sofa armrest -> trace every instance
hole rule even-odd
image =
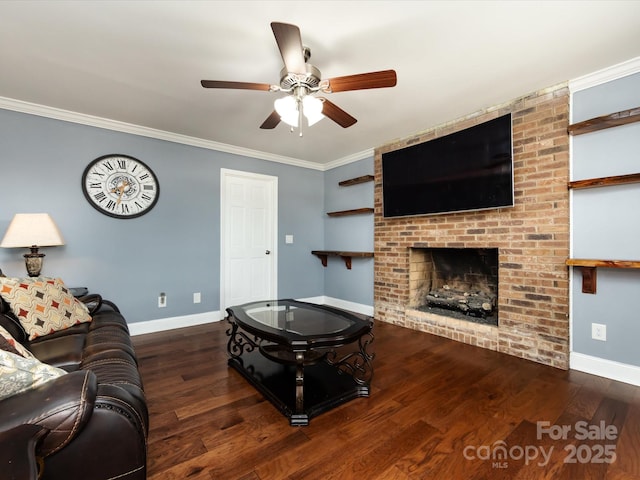
[[[35,455],[36,447],[42,436],[46,434],[47,430],[41,426],[28,424],[24,424],[5,431],[0,431],[0,465],[2,465],[4,470],[3,477],[9,480],[37,480],[39,472],[42,471],[42,460]]]
[[[89,313],[92,315],[101,308],[103,300],[101,295],[97,294],[89,294],[78,297],[79,301],[86,305],[89,310]]]
[[[103,305],[107,305],[108,306],[114,311],[118,313],[120,313],[120,311],[116,304],[111,301],[102,299],[102,303]]]
[[[42,426],[49,432],[43,440],[38,450],[39,455],[43,457],[56,452],[70,442],[85,425],[93,412],[97,389],[97,381],[94,372],[81,370],[64,375],[35,388],[4,399],[0,403],[0,410],[3,414],[0,418],[0,431],[9,430],[23,424],[30,424]]]

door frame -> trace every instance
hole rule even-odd
[[[231,305],[226,305],[226,292],[225,279],[227,268],[227,248],[225,237],[227,222],[226,214],[227,202],[226,180],[232,177],[238,177],[250,180],[258,180],[267,183],[272,191],[270,208],[272,213],[272,236],[271,240],[272,246],[270,253],[272,265],[270,283],[272,295],[272,299],[277,299],[278,289],[278,180],[277,176],[268,175],[251,172],[220,168],[220,293],[220,310],[222,318],[226,317],[226,308]]]

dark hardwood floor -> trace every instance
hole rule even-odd
[[[408,479],[640,479],[640,388],[576,371],[564,371],[385,323],[375,322],[374,371],[370,398],[359,398],[312,419],[307,427],[295,427],[237,373],[226,366],[226,321],[134,337],[150,411],[148,474],[150,480],[191,479],[221,480]]]

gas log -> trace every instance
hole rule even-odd
[[[484,318],[492,314],[495,308],[496,300],[496,296],[481,292],[470,292],[451,289],[446,285],[439,289],[432,290],[427,294],[425,298],[427,305],[462,312],[468,315]]]

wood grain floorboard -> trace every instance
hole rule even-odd
[[[133,337],[149,405],[148,480],[303,480],[356,479],[379,480],[472,479],[567,479],[640,480],[640,387],[575,371],[564,371],[390,324],[375,322],[374,369],[370,398],[358,398],[311,419],[307,427],[295,427],[235,371],[227,367],[227,322],[221,322]],[[615,438],[577,438],[579,425],[597,429],[600,424],[615,430]],[[568,434],[559,439],[539,430],[542,421],[549,428],[569,428]],[[615,455],[614,461],[604,461],[598,449],[606,445]]]

